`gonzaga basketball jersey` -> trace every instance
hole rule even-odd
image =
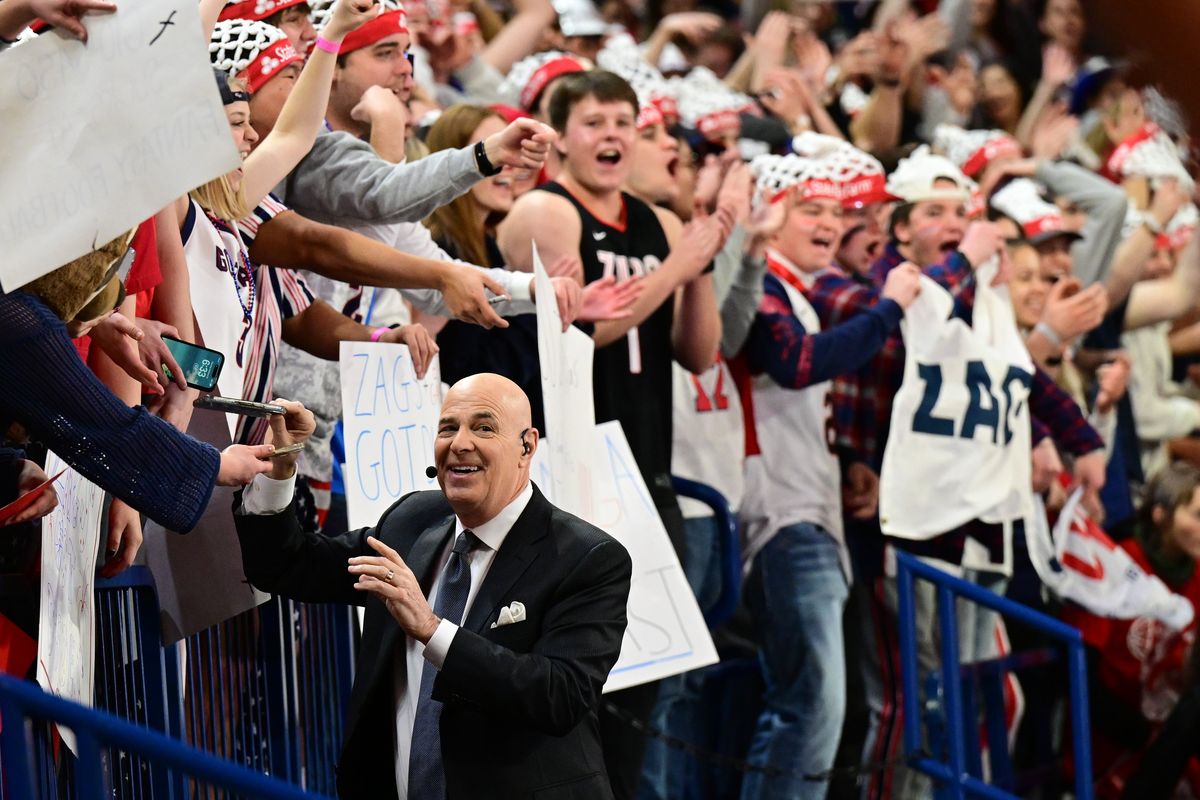
[[[756,433],[760,454],[746,458],[745,489],[741,513],[744,525],[743,562],[747,565],[777,531],[784,527],[803,522],[815,523],[830,533],[840,546],[843,567],[849,577],[849,564],[843,541],[840,487],[840,466],[833,449],[830,380],[799,389],[782,388],[765,373],[753,377],[751,394]],[[821,332],[820,321],[815,311],[792,281],[804,281],[806,276],[770,257],[769,269],[777,278],[781,271],[790,271],[792,280],[779,279],[789,299],[794,313],[809,335]]]
[[[894,400],[890,434],[883,458],[880,489],[880,520],[884,534],[924,541],[974,520],[1002,524],[1022,519],[1031,509],[1031,433],[1027,401],[1033,376],[1033,364],[1016,327],[1006,287],[992,288],[986,266],[978,272],[972,325],[952,316],[953,297],[933,280],[921,277],[921,291],[901,322],[907,355],[903,382]]]
[[[624,338],[596,350],[593,363],[593,387],[596,423],[619,420],[655,504],[673,506],[676,502],[670,480],[672,435],[672,356],[671,333],[674,305],[670,297],[657,310]],[[668,240],[655,212],[645,203],[622,192],[622,218],[612,222],[599,219],[564,187],[554,181],[538,188],[570,200],[581,218],[579,250],[586,284],[611,275],[618,283],[656,271],[669,254]]]

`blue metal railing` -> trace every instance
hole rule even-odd
[[[145,730],[154,731],[226,762],[331,797],[335,792],[334,767],[343,737],[343,716],[353,678],[356,633],[351,609],[340,606],[302,604],[277,597],[254,610],[188,638],[183,646],[185,669],[181,674],[180,647],[162,647],[157,596],[152,575],[145,567],[132,567],[116,578],[95,582],[96,642],[94,706]],[[142,753],[104,747],[101,754],[101,771],[110,787],[109,797],[126,800],[196,797],[183,773],[171,770]],[[38,797],[71,797],[81,787],[78,766],[67,750],[55,750],[49,726],[32,726]],[[0,798],[27,798],[0,788]]]
[[[106,746],[141,755],[163,770],[174,770],[210,785],[265,800],[311,800],[314,796],[288,784],[195,750],[163,735],[101,711],[93,710],[45,693],[35,684],[0,674],[0,719],[4,720],[0,738],[0,751],[5,767],[3,774],[6,796],[14,798],[34,798],[34,764],[32,759],[30,719],[49,721],[64,725],[75,733],[79,757],[75,765],[76,797],[101,798],[111,795],[105,784],[101,760],[101,747]]]
[[[721,563],[721,590],[718,598],[710,609],[702,609],[706,623],[711,630],[726,622],[736,609],[741,594],[741,549],[738,522],[725,497],[715,489],[705,484],[673,475],[672,482],[677,495],[694,499],[707,505],[712,509],[716,518],[719,534],[718,550]]]
[[[898,615],[904,716],[903,739],[910,765],[945,784],[947,796],[959,799],[969,796],[1015,800],[1018,796],[981,780],[978,747],[967,747],[978,742],[975,719],[967,710],[973,706],[973,697],[964,698],[964,672],[1003,668],[993,663],[964,666],[960,664],[956,597],[976,603],[1039,631],[1063,643],[1066,649],[1076,800],[1089,800],[1093,797],[1086,660],[1082,636],[1077,629],[926,564],[906,552],[897,552]],[[944,735],[947,762],[938,760],[923,752],[920,724],[914,583],[916,577],[932,582],[936,590],[940,645],[940,661]],[[989,730],[989,740],[1001,735],[1001,746],[1007,747],[1001,731]]]

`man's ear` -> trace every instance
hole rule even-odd
[[[523,438],[523,442],[527,447],[527,452],[522,453],[522,460],[531,460],[536,452],[539,441],[539,432],[537,428],[531,426],[525,434]]]
[[[911,244],[911,228],[909,223],[905,222],[897,222],[894,227],[893,232],[894,240],[903,245],[907,245]]]

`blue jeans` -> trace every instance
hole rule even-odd
[[[829,781],[807,780],[801,776],[821,773],[833,767],[845,713],[846,695],[842,619],[849,588],[840,563],[838,546],[830,534],[816,524],[802,523],[781,529],[756,556],[746,588],[746,601],[755,619],[760,641],[760,657],[766,689],[764,710],[760,716],[747,759],[753,764],[774,766],[800,775],[770,776],[763,773],[747,773],[742,786],[741,800],[804,800],[825,798]]]
[[[648,742],[637,796],[639,800],[679,800],[698,796],[696,785],[700,766],[684,751],[668,746],[662,741],[654,737]],[[705,667],[683,674],[661,679],[658,699],[650,722],[654,727],[688,743],[697,744],[703,730],[700,697]],[[686,555],[682,565],[686,578],[703,612],[715,603],[721,591],[721,576],[716,517],[684,518]]]

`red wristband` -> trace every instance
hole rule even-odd
[[[314,43],[315,48],[319,49],[332,54],[336,55],[340,52],[341,44],[340,42],[333,42],[320,36],[318,36]]]
[[[373,342],[377,342],[387,333],[392,329],[388,327],[379,327],[372,331],[369,339]]]

